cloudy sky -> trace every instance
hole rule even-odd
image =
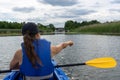
[[[55,27],[63,27],[65,22],[68,20],[71,20],[79,22],[86,20],[87,21],[93,20],[97,20],[101,22],[112,21],[120,21],[120,0],[0,0],[0,21],[4,21],[19,22],[33,22],[40,23],[46,25],[50,24],[51,23],[55,25]]]

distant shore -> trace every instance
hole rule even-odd
[[[98,35],[115,35],[120,36],[120,33],[103,33],[89,32],[65,32],[67,33],[63,33],[61,34],[70,35],[76,35],[74,34],[78,35],[81,34],[85,34]],[[20,33],[0,33],[0,36],[22,36],[22,34]],[[45,32],[45,33],[40,34],[43,35],[57,35],[53,32],[48,32],[50,33]],[[58,32],[57,34],[59,34]]]

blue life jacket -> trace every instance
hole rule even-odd
[[[51,61],[51,53],[50,46],[50,42],[49,42],[44,39],[36,39],[38,40],[34,40],[33,43],[36,54],[38,55],[42,63],[42,65],[38,65],[38,67],[36,68],[33,67],[31,62],[29,60],[26,54],[25,47],[24,48],[24,43],[21,44],[22,48],[22,63],[20,67],[20,71],[23,75],[27,76],[31,76],[34,77],[32,76],[36,77],[34,76],[38,77],[40,76],[40,77],[44,76],[49,75],[52,73],[53,73],[54,69],[53,65]]]

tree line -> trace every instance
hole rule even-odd
[[[66,31],[71,31],[77,28],[83,27],[89,25],[95,24],[99,24],[100,22],[96,20],[86,21],[79,22],[70,20],[65,22],[65,26],[64,27]]]
[[[67,31],[71,31],[77,28],[82,27],[88,25],[95,24],[99,24],[100,22],[96,20],[86,21],[79,22],[70,20],[68,20],[67,22],[66,20],[64,27],[66,32]],[[23,25],[24,24],[26,23],[24,22],[19,23],[17,22],[10,22],[4,21],[0,21],[0,29],[21,29]],[[52,24],[46,25],[40,24],[42,23],[37,23],[38,26],[40,31],[43,32],[54,32],[55,30],[55,26]]]
[[[4,21],[0,21],[0,29],[21,29],[22,27],[25,23],[26,22],[17,23],[19,22],[10,22]],[[41,32],[52,32],[56,29],[55,28],[53,24],[46,25],[40,24],[42,23],[37,23],[38,27],[39,28]]]

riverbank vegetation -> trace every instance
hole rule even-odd
[[[0,34],[1,36],[12,35],[21,35],[21,29],[24,23],[25,25],[25,22],[20,23],[16,22],[10,22],[4,21],[0,21]],[[42,35],[42,33],[43,33],[47,34],[45,33],[50,33],[55,31],[55,28],[53,24],[46,25],[40,24],[42,23],[37,23],[39,29]]]
[[[78,30],[79,29],[74,30],[77,32],[91,32],[101,34],[120,34],[120,22],[107,22],[109,23],[98,24],[90,25],[86,27],[83,27]]]
[[[66,21],[64,27],[66,35],[67,34],[80,34],[80,33],[84,34],[82,33],[87,34],[85,33],[90,34],[108,34],[112,35],[110,34],[120,35],[120,21],[108,22],[102,23],[96,20],[86,21],[79,22],[70,20],[68,21]],[[0,36],[4,36],[9,35],[7,36],[16,35],[14,36],[19,35],[21,35],[21,29],[24,23],[25,25],[25,22],[20,23],[16,22],[10,22],[4,21],[0,21]],[[37,23],[38,26],[41,34],[54,34],[55,30],[55,26],[52,24],[46,25],[40,24],[42,23]]]
[[[87,24],[81,25],[78,27],[74,27],[74,28],[66,26],[66,28],[65,28],[67,32],[67,33],[71,34],[69,33],[73,34],[72,33],[74,34],[77,33],[81,33],[94,34],[108,34],[113,35],[111,34],[115,35],[113,34],[118,35],[120,35],[120,21],[112,22],[101,23],[97,21],[89,21],[91,22],[87,22]],[[71,23],[75,23],[77,22],[73,22]],[[83,24],[82,22],[81,24]]]

